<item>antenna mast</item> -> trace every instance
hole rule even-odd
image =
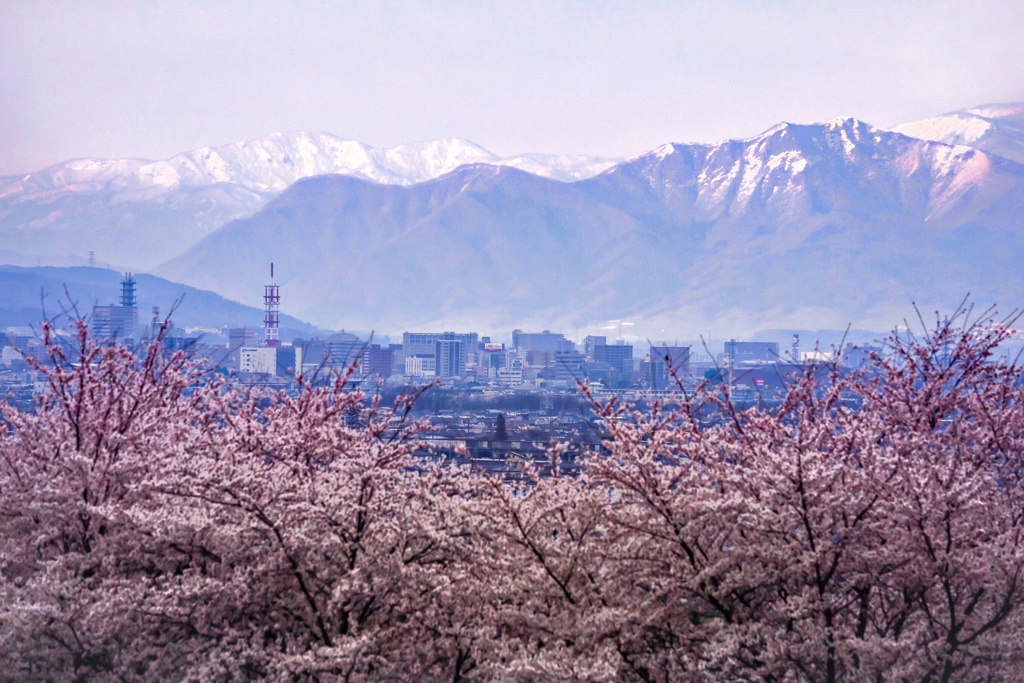
[[[274,266],[271,262],[270,272],[271,278],[271,282],[265,286],[264,304],[265,304],[264,326],[265,334],[264,344],[268,347],[275,347],[279,345],[279,313],[280,299],[279,288],[274,279]]]

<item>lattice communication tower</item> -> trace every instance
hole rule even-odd
[[[279,317],[280,297],[279,288],[274,279],[274,267],[272,262],[270,271],[271,277],[271,283],[266,285],[264,299],[265,308],[264,323],[265,337],[264,342],[267,347],[275,347],[279,345]]]

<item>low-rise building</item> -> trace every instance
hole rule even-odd
[[[243,372],[275,375],[277,370],[277,347],[248,347],[239,350],[239,370]]]
[[[414,354],[405,358],[405,374],[412,377],[419,377],[423,378],[435,376],[436,370],[436,356],[432,354]]]

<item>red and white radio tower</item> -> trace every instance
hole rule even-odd
[[[265,334],[264,344],[268,347],[275,347],[279,345],[279,312],[280,300],[279,287],[274,280],[274,270],[273,263],[271,263],[271,283],[266,285],[264,298],[265,308],[264,324]]]

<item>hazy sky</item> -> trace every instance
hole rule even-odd
[[[533,151],[620,156],[647,150],[669,141],[711,141],[752,136],[779,121],[811,122],[848,114],[882,127],[983,103],[1024,100],[1024,1],[812,2],[718,0],[714,2],[255,2],[0,2],[0,174],[23,173],[74,157],[165,157],[204,145],[216,145],[287,130],[320,130],[379,146],[444,137],[465,137],[499,154]]]

